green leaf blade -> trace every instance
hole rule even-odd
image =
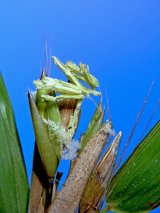
[[[132,154],[113,179],[107,196],[107,202],[109,209],[119,212],[143,212],[148,211],[154,208],[160,204],[160,144],[160,120],[139,145]]]
[[[28,183],[26,171],[22,154],[21,148],[17,131],[13,112],[12,108],[5,86],[1,74],[0,77],[0,132],[0,164],[1,162],[0,176],[1,181],[0,188],[0,212],[9,212],[12,210],[13,213],[26,213],[27,209],[28,195]]]

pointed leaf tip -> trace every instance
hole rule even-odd
[[[47,77],[47,72],[45,67],[42,71],[40,78],[41,80],[43,77]]]
[[[85,134],[82,138],[81,143],[82,144],[81,147],[80,152],[82,152],[85,147],[86,146],[88,142],[94,134],[96,134],[97,131],[101,128],[103,121],[104,116],[104,112],[102,108],[102,101],[101,99],[98,105],[90,122],[87,129]]]

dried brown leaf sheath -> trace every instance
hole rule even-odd
[[[100,207],[99,205],[100,201],[108,188],[109,185],[113,174],[113,170],[115,163],[119,147],[119,143],[122,135],[122,132],[119,132],[119,133],[115,138],[98,164],[90,177],[81,199],[80,206],[80,212],[82,213],[86,212],[85,213],[97,212],[97,206]]]
[[[77,101],[74,99],[68,99],[64,100],[60,102],[59,102],[58,106],[60,111],[61,116],[61,120],[63,125],[65,128],[66,129],[67,129],[70,119],[70,118],[74,111],[76,107]]]
[[[49,210],[49,213],[58,213],[62,212],[69,213],[75,212],[76,208],[77,208],[81,198],[83,192],[87,182],[102,150],[104,146],[106,143],[106,139],[108,138],[111,131],[111,123],[107,121],[101,128],[94,136],[86,146],[82,152],[77,159],[74,166],[69,175],[66,181],[65,185],[57,195],[54,200]]]

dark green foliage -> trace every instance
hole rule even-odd
[[[26,213],[27,209],[28,195],[28,184],[26,172],[23,158],[16,126],[13,112],[11,104],[4,84],[1,74],[0,75],[0,212],[5,213],[10,213],[8,212],[17,213]]]
[[[107,196],[107,209],[113,210],[115,212],[145,212],[150,210],[154,208],[160,204],[160,121],[154,127],[138,146],[127,161],[122,167],[113,179],[110,186]]]

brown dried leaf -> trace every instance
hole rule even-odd
[[[106,143],[106,139],[108,138],[111,131],[111,123],[107,121],[101,128],[94,136],[86,146],[82,152],[77,159],[74,166],[69,175],[66,181],[65,185],[57,195],[54,200],[49,210],[49,213],[57,213],[61,212],[70,213],[74,212],[78,206],[79,203],[83,192],[87,182],[103,148]]]

